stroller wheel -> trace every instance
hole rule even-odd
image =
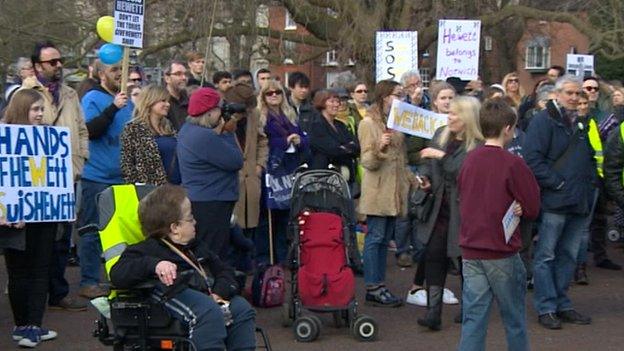
[[[607,234],[609,241],[613,242],[617,242],[619,241],[621,236],[618,230],[614,229],[610,229]]]
[[[352,331],[355,338],[360,341],[372,341],[376,339],[377,335],[378,329],[377,325],[375,321],[372,317],[365,315],[359,315],[355,320],[353,324]]]
[[[296,340],[300,342],[312,342],[318,337],[319,333],[319,329],[314,319],[309,316],[304,316],[295,320],[293,328],[294,330]]]
[[[320,335],[320,332],[322,328],[322,322],[320,318],[316,315],[310,315],[309,317],[314,321],[318,329]]]

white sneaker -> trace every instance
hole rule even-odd
[[[451,290],[444,288],[443,295],[443,303],[445,304],[452,305],[459,304],[459,301]]]
[[[406,303],[424,307],[428,306],[427,305],[427,297],[426,290],[422,288],[418,288],[420,289],[410,290],[407,295],[406,302]]]

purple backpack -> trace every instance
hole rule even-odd
[[[275,265],[262,264],[257,269],[252,282],[252,303],[258,307],[273,307],[280,306],[283,304],[285,296],[285,285],[284,272],[281,266]]]

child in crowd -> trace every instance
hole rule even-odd
[[[484,350],[490,309],[493,299],[497,300],[506,332],[509,350],[529,350],[526,327],[525,303],[526,283],[526,270],[518,253],[522,246],[520,231],[516,227],[510,237],[506,238],[503,219],[510,208],[515,216],[532,219],[538,216],[540,203],[539,186],[531,171],[522,159],[504,149],[514,135],[517,118],[512,108],[502,98],[487,100],[482,106],[479,119],[482,132],[485,139],[485,145],[469,153],[464,162],[458,178],[461,220],[459,240],[463,259],[463,313],[462,330],[459,350]]]

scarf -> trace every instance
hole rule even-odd
[[[60,88],[61,84],[60,81],[51,81],[42,76],[38,74],[36,76],[38,80],[48,91],[52,96],[54,105],[58,105],[60,98]]]

